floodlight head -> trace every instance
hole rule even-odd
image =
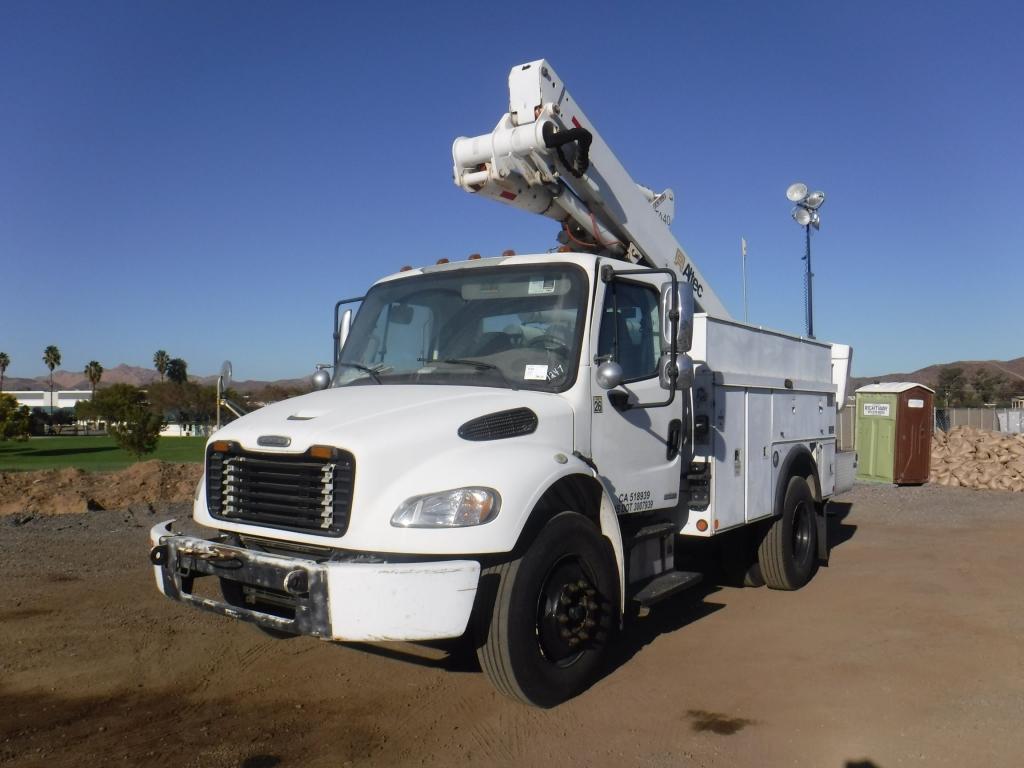
[[[797,223],[801,226],[806,226],[812,222],[812,213],[803,207],[797,206],[792,210],[792,216]]]
[[[811,212],[810,215],[810,223],[816,230],[820,230],[820,218],[817,212]]]
[[[788,199],[792,202],[799,203],[807,197],[808,190],[805,184],[797,182],[789,186],[786,193]]]
[[[825,194],[821,191],[816,191],[809,194],[803,202],[804,205],[812,209],[816,209],[820,207],[825,200]]]

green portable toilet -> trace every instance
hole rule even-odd
[[[858,479],[901,484],[919,484],[927,482],[929,476],[933,421],[933,390],[923,385],[910,382],[889,382],[864,386],[856,391],[855,449],[858,455]]]

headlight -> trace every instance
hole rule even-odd
[[[392,517],[391,524],[396,527],[433,528],[466,527],[485,523],[497,516],[500,506],[500,495],[493,489],[475,487],[455,489],[427,495],[412,497],[401,504]]]

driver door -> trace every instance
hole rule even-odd
[[[671,405],[640,408],[621,408],[624,401],[631,405],[659,403],[667,400],[670,392],[660,387],[657,363],[661,354],[659,290],[663,275],[631,276],[600,284],[596,304],[602,309],[594,315],[591,337],[592,455],[599,472],[618,499],[619,512],[636,512],[676,506],[682,465],[679,451],[681,438],[684,392],[677,392]],[[623,367],[622,385],[606,391],[597,384],[596,376],[599,364],[612,359]]]

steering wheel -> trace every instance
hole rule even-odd
[[[559,337],[552,334],[543,334],[532,339],[528,342],[527,346],[533,348],[540,348],[558,354],[563,357],[567,357],[569,353],[569,347]]]

